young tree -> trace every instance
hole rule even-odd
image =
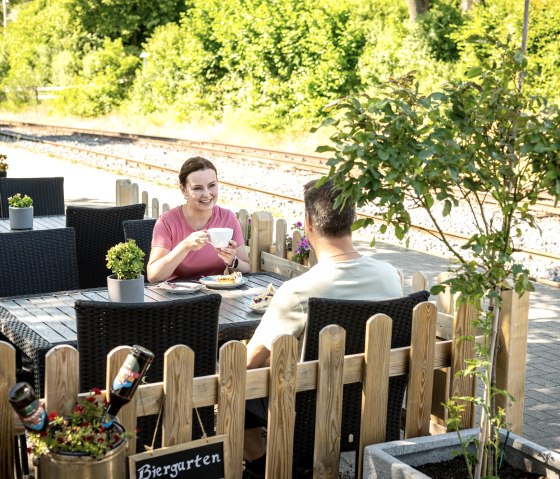
[[[560,194],[560,111],[557,105],[549,105],[546,99],[528,95],[523,91],[520,77],[526,68],[526,57],[519,49],[494,41],[494,57],[478,58],[479,63],[466,72],[465,79],[448,84],[439,91],[422,96],[412,76],[388,82],[382,87],[379,95],[362,98],[343,98],[331,107],[341,115],[324,121],[323,126],[335,126],[331,144],[318,149],[334,154],[328,163],[331,167],[328,177],[344,190],[337,203],[351,198],[361,206],[374,203],[386,224],[380,228],[383,233],[390,224],[399,240],[404,238],[411,225],[410,208],[420,208],[427,212],[440,239],[458,261],[453,278],[446,282],[454,293],[460,293],[460,301],[478,309],[476,324],[483,332],[486,341],[477,346],[477,358],[464,373],[475,375],[485,384],[483,398],[472,398],[481,408],[481,429],[479,455],[474,477],[481,478],[481,473],[498,476],[493,468],[498,448],[497,428],[504,426],[502,412],[495,409],[494,398],[508,393],[495,388],[493,376],[502,290],[512,288],[520,294],[532,289],[527,269],[516,262],[514,254],[521,235],[521,225],[537,226],[529,206],[535,204],[539,195],[547,193],[558,201]],[[460,206],[470,213],[474,229],[466,244],[455,246],[441,223]],[[371,225],[371,218],[357,221],[357,227]],[[435,295],[445,286],[441,285],[431,289]]]

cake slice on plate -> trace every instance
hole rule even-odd
[[[264,312],[268,306],[274,295],[276,290],[272,284],[269,284],[266,291],[257,296],[254,297],[249,305],[252,310],[260,312]]]

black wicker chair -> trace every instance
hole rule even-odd
[[[379,301],[338,300],[322,298],[309,298],[308,319],[304,338],[303,361],[317,360],[318,356],[319,336],[321,329],[330,324],[341,325],[346,331],[345,355],[364,353],[365,327],[369,318],[378,313],[386,314],[393,319],[391,349],[410,345],[413,307],[429,298],[429,291],[420,291],[404,297]],[[316,391],[299,392],[296,397],[296,418],[294,438],[294,467],[305,467],[312,464],[314,442]],[[361,382],[344,385],[341,443],[341,451],[357,451],[359,445],[362,391]],[[400,439],[401,414],[405,390],[408,380],[408,376],[390,377],[389,384],[389,402],[387,406],[387,420],[386,437],[387,441]]]
[[[148,218],[150,219],[134,220],[127,220],[123,222],[123,225],[125,240],[134,239],[139,247],[145,252],[144,263],[145,270],[146,272],[150,254],[153,229],[157,219]],[[145,275],[145,281],[147,281],[147,275]]]
[[[64,202],[64,177],[18,178],[8,178],[0,178],[0,211],[1,217],[5,218],[9,217],[8,198],[17,193],[30,196],[33,200],[34,216],[59,215],[63,215],[65,207]]]
[[[2,257],[0,289],[0,297],[78,289],[79,285],[78,276],[75,232],[73,228],[55,228],[57,229],[20,231],[0,234],[0,249],[3,253]]]
[[[78,300],[75,304],[77,325],[78,347],[80,355],[80,389],[84,392],[94,387],[105,387],[105,359],[108,353],[117,346],[138,344],[147,348],[155,354],[155,358],[147,373],[147,382],[157,382],[163,379],[164,354],[168,348],[178,344],[185,344],[195,352],[195,376],[216,374],[218,323],[221,296],[216,293],[168,301],[147,303],[118,303]],[[151,445],[157,416],[140,417],[138,422],[140,430],[137,451],[143,452],[143,444]],[[207,435],[214,435],[214,412],[212,407],[198,409]],[[202,437],[201,429],[198,423],[196,412],[193,411],[193,438]],[[161,435],[158,431],[155,447],[161,447]]]
[[[104,287],[107,283],[107,277],[110,273],[106,266],[106,258],[107,250],[114,245],[124,241],[123,221],[129,219],[143,219],[146,204],[141,204],[104,208],[100,208],[73,206],[68,206],[66,210],[66,225],[76,228],[76,243],[78,259],[78,269],[80,288]]]

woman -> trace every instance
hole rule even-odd
[[[147,269],[147,274],[149,282],[157,282],[179,278],[190,278],[224,273],[226,269],[230,273],[234,271],[246,272],[250,270],[249,260],[245,247],[240,225],[234,213],[229,210],[216,205],[218,198],[218,189],[217,170],[211,161],[200,157],[194,157],[185,161],[179,174],[180,189],[187,202],[162,214],[157,221],[154,227],[151,252]],[[233,236],[227,248],[215,248],[209,241],[207,230],[215,227],[228,227],[233,229]]]

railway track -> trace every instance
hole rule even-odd
[[[296,154],[286,152],[204,141],[118,132],[110,132],[79,128],[44,125],[20,122],[0,122],[0,137],[8,137],[15,141],[30,141],[67,149],[69,151],[102,157],[132,168],[126,175],[145,180],[147,171],[176,177],[179,170],[175,167],[162,165],[152,161],[141,160],[69,144],[47,139],[56,131],[57,136],[63,134],[79,142],[80,137],[91,137],[154,145],[166,148],[185,150],[229,158],[237,158],[248,162],[269,165],[324,175],[328,170],[326,159],[318,156]],[[268,196],[280,200],[301,204],[301,198],[248,185],[220,180],[221,184],[228,187]],[[538,214],[560,216],[560,209],[546,198],[536,204],[534,211]],[[560,255],[550,252],[524,248],[518,251],[532,258],[540,258],[560,262]],[[411,230],[434,236],[438,232],[433,228],[414,224]],[[446,232],[449,238],[462,242],[469,238],[466,235],[452,232]],[[381,217],[361,212],[360,217],[368,217],[381,222]],[[33,134],[28,130],[34,130]]]

